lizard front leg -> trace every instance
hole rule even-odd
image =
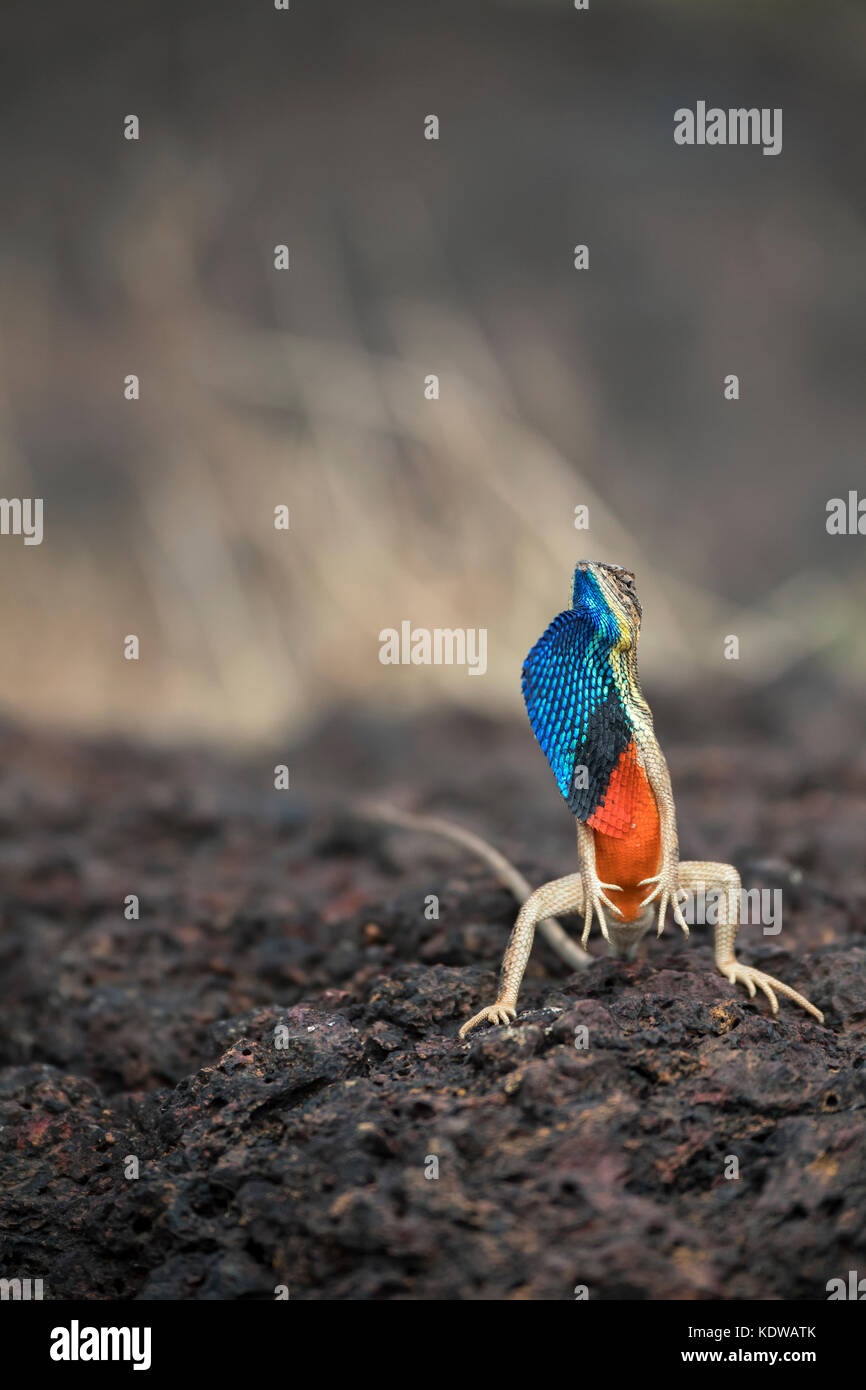
[[[523,975],[531,952],[536,924],[543,919],[563,913],[581,913],[584,907],[584,892],[581,874],[577,873],[549,882],[533,892],[521,908],[511,934],[503,959],[496,1002],[469,1019],[460,1030],[459,1036],[463,1038],[480,1023],[506,1024],[516,1018],[516,1002]]]
[[[603,908],[607,907],[621,917],[621,909],[605,896],[604,890],[622,892],[621,885],[604,883],[599,878],[596,866],[596,853],[594,833],[588,825],[577,821],[577,844],[581,867],[581,878],[583,891],[584,926],[580,944],[585,948],[589,938],[593,914],[598,918],[599,926],[605,941],[612,945]]]
[[[777,992],[793,1000],[823,1024],[823,1014],[802,995],[774,977],[739,961],[734,954],[734,945],[739,924],[741,880],[735,868],[727,864],[693,861],[679,864],[679,881],[681,886],[693,893],[717,891],[721,897],[715,907],[718,913],[715,928],[715,956],[717,968],[731,983],[744,985],[751,997],[755,997],[756,986],[764,992],[770,1003],[773,1015],[778,1013]]]

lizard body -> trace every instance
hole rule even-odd
[[[687,937],[689,930],[680,906],[690,892],[719,892],[715,936],[716,966],[730,982],[743,984],[753,998],[758,987],[768,996],[774,1015],[778,1010],[777,992],[792,999],[823,1023],[823,1015],[803,996],[780,981],[737,960],[733,949],[738,926],[741,881],[735,867],[714,862],[680,862],[674,800],[666,761],[654,733],[652,715],[640,688],[636,655],[642,612],[632,573],[619,566],[583,561],[576,566],[571,608],[556,617],[528,655],[523,670],[523,692],[532,728],[551,766],[560,790],[576,818],[580,871],[537,888],[522,905],[504,956],[496,1002],[473,1016],[459,1031],[462,1037],[482,1022],[506,1023],[515,1018],[518,991],[531,950],[536,923],[565,912],[583,915],[582,947],[586,945],[594,915],[613,953],[631,957],[655,918],[660,936],[668,907]]]

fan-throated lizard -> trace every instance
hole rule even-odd
[[[679,859],[675,807],[667,764],[654,732],[652,714],[639,686],[637,649],[642,613],[632,573],[620,566],[581,560],[575,568],[571,609],[557,615],[524,661],[522,686],[530,723],[576,821],[580,871],[545,884],[530,895],[521,908],[504,954],[497,999],[462,1025],[461,1037],[484,1021],[503,1024],[515,1019],[518,993],[533,941],[536,923],[552,914],[573,913],[583,915],[582,945],[586,946],[594,914],[614,954],[631,956],[655,917],[660,936],[668,907],[687,937],[689,929],[680,906],[690,893],[716,893],[715,958],[718,969],[730,982],[744,985],[752,998],[760,987],[778,1013],[777,992],[792,999],[823,1023],[823,1014],[793,988],[736,958],[734,951],[740,907],[740,878],[733,865]],[[604,908],[616,917],[608,926]]]

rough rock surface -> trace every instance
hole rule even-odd
[[[800,730],[768,746],[760,712],[708,712],[693,723],[688,707],[657,713],[678,796],[684,856],[733,859],[752,883],[784,887],[784,931],[775,938],[744,928],[741,953],[805,992],[827,1014],[824,1028],[784,1000],[778,1021],[715,973],[707,929],[649,939],[635,964],[600,959],[573,977],[537,942],[515,1025],[457,1040],[458,1024],[491,996],[514,904],[482,865],[443,843],[355,823],[338,808],[373,783],[407,806],[452,815],[508,852],[535,883],[573,869],[572,825],[527,730],[451,716],[400,729],[335,719],[291,758],[292,780],[311,794],[270,791],[277,754],[241,767],[189,750],[172,754],[53,740],[6,728],[0,738],[1,1014],[0,1031],[0,1275],[44,1278],[47,1298],[270,1299],[281,1284],[297,1299],[572,1298],[579,1284],[594,1298],[824,1299],[826,1280],[866,1266],[866,984],[863,757],[851,759],[854,726],[819,729],[805,770],[791,752]],[[727,729],[726,746],[702,743],[707,727]],[[140,896],[139,920],[123,917],[127,894]],[[429,894],[439,898],[438,920],[424,914]]]

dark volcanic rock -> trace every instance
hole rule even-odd
[[[631,964],[599,957],[592,969],[571,977],[537,941],[513,1028],[482,1030],[461,1043],[457,1027],[491,995],[515,906],[486,870],[453,846],[347,821],[344,810],[313,810],[261,789],[261,770],[219,766],[192,752],[175,757],[7,735],[3,749],[2,965],[0,1273],[44,1278],[48,1298],[267,1299],[283,1284],[295,1299],[571,1298],[580,1284],[595,1298],[824,1298],[827,1280],[866,1264],[866,990],[861,869],[856,855],[839,853],[863,807],[863,768],[784,769],[747,731],[727,757],[671,749],[684,852],[752,862],[756,883],[782,883],[787,914],[780,938],[744,928],[741,953],[807,993],[828,1015],[822,1028],[784,999],[778,1020],[715,972],[708,932],[698,927],[687,944],[672,925]],[[525,730],[426,721],[393,764],[401,780],[417,775],[417,803],[487,834],[538,883],[573,867],[571,828]],[[738,788],[772,785],[757,841],[743,845]],[[813,785],[845,785],[815,834]],[[327,784],[328,740],[305,750]],[[483,791],[491,766],[504,793],[490,806]],[[140,919],[124,919],[127,894],[140,896]],[[426,765],[444,791],[422,795]],[[794,844],[802,849],[803,873],[786,857]],[[439,918],[424,915],[429,894],[439,898]]]

